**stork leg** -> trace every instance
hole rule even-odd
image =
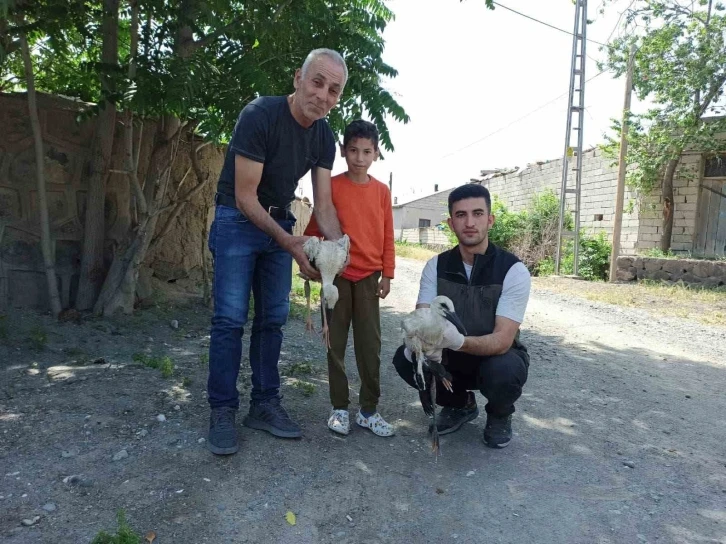
[[[305,280],[304,285],[304,292],[306,300],[306,313],[305,328],[308,333],[314,332],[314,327],[311,314],[311,289],[309,280]]]
[[[416,370],[414,374],[414,378],[418,386],[418,390],[422,390],[426,389],[426,384],[423,369],[423,359],[424,357],[422,353],[415,353],[416,361]]]
[[[432,450],[435,455],[438,456],[440,451],[439,447],[440,445],[439,440],[439,436],[437,427],[436,408],[436,402],[437,380],[435,376],[432,376],[431,383],[432,411]]]

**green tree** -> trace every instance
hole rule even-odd
[[[631,43],[636,45],[633,86],[636,94],[640,99],[650,98],[655,106],[643,114],[631,114],[626,163],[637,165],[627,176],[627,184],[644,197],[660,187],[663,219],[661,248],[665,253],[670,249],[674,214],[673,180],[683,152],[692,149],[707,153],[723,151],[725,143],[716,136],[726,130],[726,120],[707,116],[713,113],[722,113],[717,103],[723,96],[726,79],[726,19],[722,2],[706,0],[685,3],[674,0],[636,0],[627,11],[625,36],[609,44],[607,66],[619,76],[626,71]],[[617,157],[619,146],[619,120],[612,129],[615,134],[604,147],[610,157]]]
[[[12,18],[37,12],[31,46],[35,46],[37,87],[45,92],[71,94],[93,103],[83,115],[98,118],[89,188],[79,303],[84,306],[94,305],[96,313],[109,314],[117,310],[132,311],[138,270],[149,248],[163,236],[189,200],[208,183],[196,164],[198,150],[207,142],[226,143],[242,107],[258,95],[291,93],[293,75],[311,49],[323,46],[338,49],[346,58],[350,77],[339,107],[330,114],[330,124],[338,134],[352,117],[366,116],[378,124],[384,150],[394,150],[386,122],[391,118],[406,123],[410,117],[383,85],[383,78],[395,78],[398,72],[382,60],[384,44],[381,34],[394,15],[381,0],[322,0],[290,1],[256,0],[242,4],[239,0],[70,0],[0,0],[0,66],[0,80],[16,86],[22,80],[16,45],[18,29]],[[133,196],[130,213],[134,220],[106,275],[99,274],[103,236],[103,200],[117,116],[123,117],[125,158],[123,170]],[[189,141],[196,182],[183,194],[170,185],[170,165],[179,152],[181,139]],[[75,7],[78,17],[49,16],[51,9]],[[140,141],[150,146],[147,163],[140,165]]]

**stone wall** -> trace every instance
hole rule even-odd
[[[726,285],[726,262],[688,259],[670,259],[639,257],[619,257],[617,261],[617,279],[621,281],[632,281],[646,279],[660,281],[677,282],[711,288],[720,287]]]

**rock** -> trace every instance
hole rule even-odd
[[[180,411],[181,409],[180,405],[175,405],[174,408],[175,411]]]
[[[65,483],[69,485],[87,488],[92,487],[94,484],[93,480],[83,478],[79,475],[70,475],[63,479],[63,483]]]
[[[63,458],[67,458],[74,457],[76,454],[76,452],[69,450],[63,450],[61,453],[61,457]]]
[[[54,512],[57,508],[55,504],[51,502],[46,504],[42,507],[44,511],[49,512]]]
[[[175,330],[179,328],[179,324],[178,320],[171,320],[170,325],[172,329],[176,329]]]
[[[164,414],[160,414],[155,418],[160,422],[165,422],[166,420],[166,418]]]
[[[635,467],[635,463],[631,461],[625,460],[627,461],[623,461],[623,465],[632,469],[636,468]]]
[[[106,361],[104,357],[100,357],[95,359],[92,361],[92,364],[106,364]]]
[[[635,280],[637,276],[637,272],[634,267],[630,267],[626,269],[622,268],[617,269],[616,274],[616,279],[620,281],[630,281]]]
[[[686,264],[679,260],[675,259],[665,260],[662,266],[662,270],[668,272],[674,276],[674,278],[679,276],[686,271]]]
[[[197,442],[200,444],[204,444],[206,441],[206,439],[202,437],[203,438],[199,438]]]
[[[658,281],[665,280],[669,280],[671,279],[671,275],[667,272],[662,270],[657,270],[649,273],[647,277],[654,280]]]
[[[22,525],[28,527],[34,525],[40,520],[40,516],[33,516],[35,517],[23,519],[21,522]]]
[[[126,449],[122,449],[113,456],[113,461],[119,461],[123,459],[125,459],[129,457],[129,455]]]
[[[148,435],[148,430],[144,429],[141,430],[137,432],[137,436],[138,438],[142,438]]]

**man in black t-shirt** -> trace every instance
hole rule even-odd
[[[234,417],[240,405],[236,386],[242,353],[242,337],[246,323],[251,291],[254,297],[254,316],[250,337],[250,362],[252,373],[252,386],[249,412],[244,421],[245,426],[266,431],[276,436],[290,438],[302,436],[300,428],[289,416],[281,404],[278,363],[283,335],[282,328],[288,318],[293,258],[307,277],[320,278],[301,248],[307,237],[291,235],[296,219],[290,209],[299,180],[310,170],[312,177],[316,219],[325,237],[334,240],[343,236],[331,198],[331,175],[336,149],[334,136],[325,118],[338,101],[348,76],[344,60],[336,51],[318,48],[310,53],[294,78],[294,93],[288,96],[267,96],[257,98],[244,107],[237,121],[218,182],[215,215],[209,235],[209,247],[214,259],[213,297],[214,301],[209,358],[208,396],[211,409],[208,447],[214,454],[233,454],[238,448]]]

